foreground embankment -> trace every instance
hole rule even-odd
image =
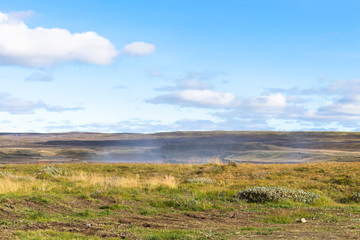
[[[188,165],[176,164],[129,164],[125,163],[113,164],[55,164],[1,165],[0,170],[0,239],[188,239],[289,239],[295,237],[302,239],[357,239],[360,234],[360,163],[329,163],[256,165],[231,162],[226,164],[217,163]]]

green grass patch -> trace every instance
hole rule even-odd
[[[171,230],[163,230],[165,229],[159,230],[147,230],[139,229],[133,233],[135,233],[135,234],[143,239],[150,240],[177,240],[181,239],[184,240],[188,240],[215,239],[226,239],[224,235],[225,234],[216,233],[209,230],[199,231],[201,230],[181,230],[177,229]]]
[[[140,215],[156,215],[160,212],[159,211],[155,209],[143,208],[139,208],[138,212],[139,212]]]
[[[15,235],[17,236],[17,239],[32,240],[72,240],[76,239],[81,240],[79,239],[86,240],[99,240],[103,239],[101,237],[91,236],[87,236],[82,234],[69,232],[63,232],[52,230],[41,230],[37,231],[17,231]]]
[[[94,216],[94,212],[93,211],[89,209],[86,209],[84,210],[73,214],[73,216],[85,218],[89,218]]]
[[[35,221],[44,220],[50,219],[49,218],[44,212],[31,209],[24,209],[23,212],[24,218],[31,220],[37,220]]]

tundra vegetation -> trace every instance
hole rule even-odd
[[[360,162],[339,163],[333,162],[322,163],[280,164],[266,165],[225,163],[215,162],[204,164],[165,164],[127,163],[105,164],[85,163],[63,164],[34,164],[0,165],[0,239],[239,239],[290,239],[296,237],[300,239],[357,239],[360,235]],[[306,222],[301,222],[302,217]]]

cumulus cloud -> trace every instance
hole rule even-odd
[[[7,112],[13,114],[33,114],[36,110],[43,109],[50,112],[54,112],[73,111],[81,110],[84,108],[76,107],[66,107],[54,105],[49,105],[41,101],[34,102],[17,98],[11,96],[11,94],[4,92],[0,92],[0,112]]]
[[[129,44],[124,47],[122,51],[125,55],[134,56],[146,56],[150,55],[154,53],[156,49],[156,46],[152,44],[143,42],[134,42],[130,44]]]
[[[180,92],[178,94],[180,98],[186,101],[202,104],[207,104],[217,106],[227,106],[231,105],[234,101],[235,100],[235,96],[231,93],[225,92],[218,92],[211,90],[206,90],[188,89]]]
[[[251,97],[244,100],[241,105],[249,107],[258,108],[282,108],[286,106],[286,99],[282,94],[278,93],[276,94],[271,94],[267,96]]]
[[[91,31],[80,33],[72,33],[65,29],[57,28],[42,28],[44,27],[29,28],[22,19],[31,13],[24,12],[8,14],[0,12],[0,64],[13,65],[18,65],[36,67],[48,66],[56,62],[71,61],[76,61],[86,63],[102,65],[110,64],[114,58],[118,53],[115,48],[109,40]]]
[[[196,78],[201,75],[197,73],[191,72],[186,76],[177,80],[175,86],[166,86],[155,90],[168,91],[168,94],[163,94],[151,99],[148,99],[147,102],[158,104],[173,104],[183,106],[196,107],[219,108],[225,108],[229,107],[234,104],[236,98],[232,93],[226,92],[217,91],[213,90],[211,85],[204,83]]]
[[[204,89],[206,90],[190,89],[180,91],[176,92],[159,96],[152,99],[148,100],[148,102],[153,103],[160,103],[181,105],[185,106],[200,107],[214,107],[218,108],[225,107],[229,107],[234,102],[235,98],[233,94],[225,92],[217,92],[212,90]]]
[[[235,110],[238,112],[258,113],[269,114],[283,113],[287,108],[288,110],[292,107],[288,107],[287,99],[282,94],[274,94],[265,96],[261,96],[245,98],[237,97],[233,94],[229,92],[224,92],[207,89],[200,90],[198,89],[187,89],[179,91],[158,96],[152,99],[147,100],[147,102],[157,104],[170,104],[188,107],[207,108],[222,108],[230,110]]]
[[[42,72],[36,72],[34,73],[25,79],[25,81],[42,82],[48,82],[53,80],[53,77],[50,75],[46,73]]]

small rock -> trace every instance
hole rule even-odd
[[[91,227],[93,225],[90,223],[84,224],[88,227]]]
[[[305,223],[307,222],[305,218],[302,218],[301,217],[300,222]]]

